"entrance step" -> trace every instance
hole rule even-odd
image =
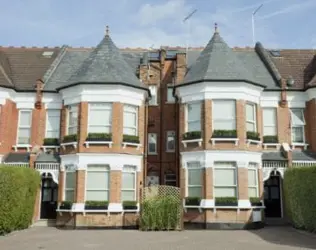
[[[56,223],[56,220],[54,219],[41,219],[33,223],[33,226],[42,226],[51,227],[55,227]]]
[[[290,225],[289,222],[282,218],[265,218],[265,225],[268,226],[286,226]]]

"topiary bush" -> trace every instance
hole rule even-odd
[[[0,235],[8,233],[12,231],[28,228],[32,221],[34,208],[37,192],[41,181],[39,173],[33,169],[21,167],[7,166],[0,165]]]
[[[156,196],[151,198],[147,200],[142,203],[142,208],[140,220],[140,230],[173,230],[177,229],[180,223],[181,217],[181,201],[175,197],[170,195],[162,197]]]
[[[286,171],[284,175],[284,186],[285,207],[286,213],[294,227],[312,232],[316,232],[316,165],[311,167],[299,167],[291,168]]]

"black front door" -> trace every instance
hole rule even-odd
[[[54,182],[52,178],[43,178],[42,181],[41,202],[41,219],[55,219],[56,217],[57,200],[58,192],[58,185]]]
[[[280,182],[280,176],[278,175],[271,175],[269,179],[264,183],[264,204],[266,208],[265,209],[265,216],[267,217],[280,218],[281,216],[281,211]]]

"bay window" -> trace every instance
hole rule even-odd
[[[109,199],[110,176],[110,169],[109,165],[95,164],[87,165],[86,191],[86,200],[103,201],[108,201]]]
[[[46,138],[59,138],[60,136],[60,110],[47,109],[46,126]]]
[[[73,135],[78,133],[78,107],[77,105],[73,105],[68,107],[68,125],[67,134],[69,135]]]
[[[112,104],[110,103],[90,103],[89,106],[88,128],[88,133],[111,133],[112,117]]]
[[[214,162],[214,196],[217,197],[237,197],[237,167],[235,163],[233,162]]]
[[[264,108],[263,111],[263,135],[266,136],[277,136],[277,112],[276,108]]]
[[[69,166],[65,166],[65,178],[64,182],[65,182],[64,196],[64,200],[67,201],[75,201],[75,195],[76,177],[76,172],[73,165],[67,165]]]
[[[291,116],[291,123],[292,141],[294,143],[305,143],[305,130],[304,128],[306,123],[305,122],[304,113],[304,109],[296,108],[290,110]]]
[[[193,103],[187,104],[187,121],[186,132],[199,131],[201,131],[201,102],[195,102],[197,103]]]
[[[31,137],[31,133],[32,115],[32,110],[20,110],[19,113],[18,131],[18,135],[17,144],[30,144]]]
[[[256,119],[257,121],[256,108],[256,104],[252,103],[246,103],[246,131],[255,132],[257,131],[257,124]]]
[[[128,105],[124,105],[123,129],[123,134],[128,135],[132,135],[137,136],[138,134],[138,107],[136,106]]]
[[[236,104],[235,100],[213,100],[212,110],[213,126],[213,130],[236,130]]]
[[[187,162],[187,191],[188,197],[202,197],[202,187],[203,171],[202,167],[200,163],[201,162]]]
[[[254,197],[259,197],[258,180],[258,164],[256,163],[249,163],[248,170],[248,196],[249,198]]]
[[[126,165],[123,166],[122,174],[122,178],[121,197],[121,201],[135,201],[136,199],[136,185],[137,177],[136,166]]]

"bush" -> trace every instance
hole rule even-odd
[[[57,138],[45,138],[43,144],[46,146],[52,146],[59,145],[59,139]]]
[[[86,139],[86,141],[111,141],[112,139],[112,134],[110,133],[88,133],[88,135]]]
[[[238,201],[237,197],[216,197],[215,200],[215,206],[236,206],[238,205]]]
[[[201,131],[192,131],[184,133],[182,137],[184,141],[185,140],[189,140],[200,139],[202,138],[202,134]]]
[[[63,138],[63,143],[73,142],[77,142],[78,137],[77,134],[74,134],[70,135],[65,135]]]
[[[130,135],[125,135],[124,133],[123,138],[123,142],[130,143],[136,143],[136,144],[140,143],[140,141],[138,136]]]
[[[299,167],[291,168],[285,171],[284,178],[284,187],[285,205],[286,213],[292,223],[294,227],[312,232],[316,232],[316,165],[311,167]]]
[[[140,228],[143,230],[173,230],[177,229],[180,222],[181,216],[181,201],[177,198],[169,195],[162,197],[156,196],[147,200],[143,202],[142,207],[142,211],[140,221]]]
[[[35,201],[38,189],[41,181],[39,173],[33,169],[21,167],[7,166],[0,166],[0,235],[8,233],[12,231],[28,228],[32,221]]]
[[[237,138],[237,131],[235,130],[214,130],[212,136],[212,138]]]

